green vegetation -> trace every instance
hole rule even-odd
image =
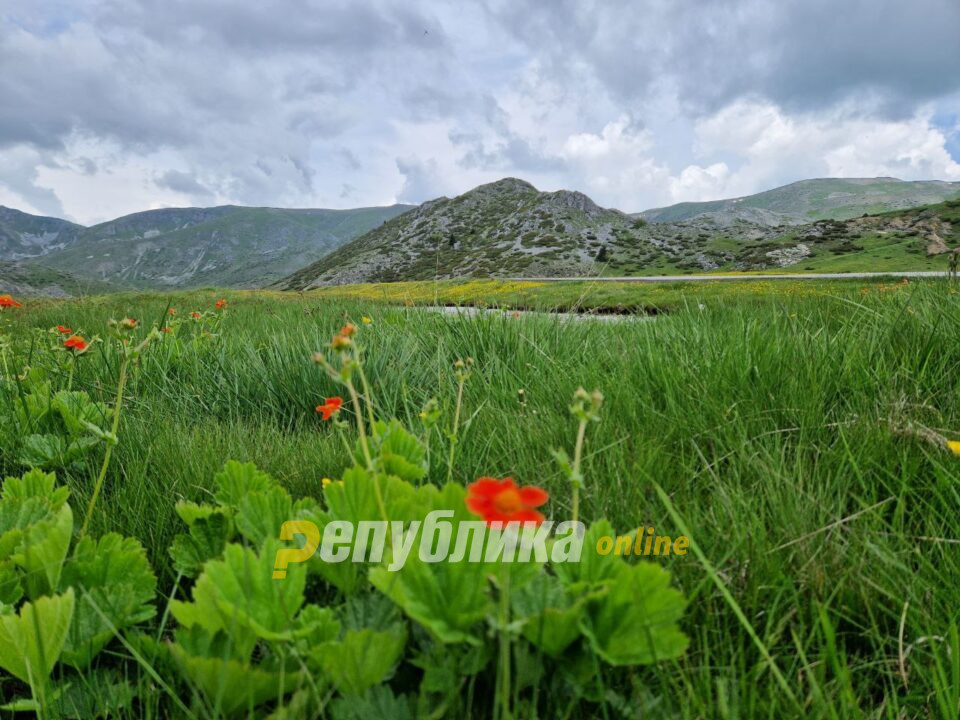
[[[143,353],[128,379],[124,411],[89,537],[141,543],[158,582],[154,620],[143,612],[79,672],[60,657],[42,691],[71,684],[74,701],[117,705],[121,717],[247,715],[247,706],[229,704],[256,693],[258,717],[305,676],[340,688],[327,696],[330,718],[463,716],[472,702],[484,718],[501,699],[500,611],[478,595],[494,634],[491,655],[470,655],[468,644],[439,642],[437,632],[400,603],[353,605],[349,593],[306,570],[309,581],[289,599],[294,609],[310,607],[300,625],[289,626],[267,613],[226,632],[257,646],[244,664],[207,640],[190,605],[215,602],[229,618],[247,618],[237,607],[276,607],[262,597],[214,594],[244,568],[273,566],[257,524],[237,522],[230,540],[243,543],[207,565],[208,580],[194,579],[188,548],[215,555],[221,547],[209,519],[215,515],[264,520],[273,502],[312,509],[330,504],[321,478],[341,478],[356,462],[353,431],[322,422],[313,407],[344,390],[310,360],[348,317],[357,323],[375,412],[421,434],[432,460],[420,482],[442,487],[459,387],[455,360],[474,358],[464,394],[450,493],[483,475],[508,476],[549,490],[548,515],[566,519],[574,505],[569,476],[550,450],[570,447],[578,424],[567,408],[576,387],[601,388],[606,398],[584,444],[579,514],[590,523],[606,517],[620,534],[649,524],[666,535],[688,534],[695,549],[685,556],[656,558],[688,600],[679,625],[690,641],[683,656],[629,669],[591,662],[585,637],[548,662],[517,638],[510,654],[510,703],[519,716],[692,718],[954,717],[960,707],[958,605],[960,558],[955,549],[960,459],[945,446],[960,430],[960,293],[945,282],[876,283],[538,284],[478,283],[407,284],[328,289],[304,294],[231,293],[226,317],[188,322],[189,311],[213,308],[214,293],[115,295],[72,301],[38,301],[4,312],[4,391],[0,397],[0,472],[22,475],[22,431],[14,419],[24,365],[109,407],[116,391],[120,360],[112,343],[96,343],[73,365],[50,329],[59,324],[106,338],[108,318],[138,317],[141,325],[168,325],[173,304],[182,323]],[[656,306],[668,312],[649,322],[569,320],[545,316],[455,318],[394,302],[428,303],[431,290],[438,299],[531,306]],[[68,594],[79,608],[85,579],[64,569],[61,580],[26,597],[4,623],[27,622],[29,601],[43,617],[58,617]],[[88,505],[108,438],[80,464],[65,460],[56,471],[75,509]],[[309,627],[318,650],[305,669],[272,665],[299,642],[275,634]],[[226,492],[223,474],[240,473],[247,492],[264,495],[244,511]],[[2,685],[5,701],[31,693],[22,673]],[[253,462],[273,479],[252,480],[254,470],[223,469],[227,458]],[[291,693],[285,717],[307,717],[302,694]],[[439,419],[424,429],[419,414],[434,396]],[[228,667],[233,693],[215,695]],[[360,662],[365,657],[386,659],[376,668]],[[0,646],[0,667],[15,672]]]

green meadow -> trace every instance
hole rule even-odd
[[[960,437],[960,293],[944,280],[916,282],[732,282],[692,284],[449,282],[332,287],[305,293],[211,291],[105,295],[65,301],[32,300],[0,312],[3,382],[0,394],[0,472],[10,478],[25,474],[23,398],[69,387],[99,404],[104,427],[112,419],[123,351],[108,329],[109,319],[137,318],[128,348],[165,326],[128,365],[116,439],[97,442],[69,461],[36,462],[69,489],[75,544],[109,444],[112,451],[86,533],[97,539],[114,532],[139,542],[157,581],[153,609],[136,622],[108,625],[102,650],[80,669],[64,661],[50,664],[49,680],[14,678],[3,659],[18,646],[0,626],[0,697],[11,715],[14,702],[38,702],[45,717],[248,717],[882,718],[955,717],[960,705],[960,460],[947,443]],[[323,479],[339,480],[356,460],[357,418],[347,402],[337,427],[314,411],[327,397],[349,394],[312,359],[348,321],[354,323],[372,411],[378,419],[396,419],[422,445],[424,473],[410,484],[465,486],[486,475],[548,490],[547,517],[566,520],[572,512],[572,484],[553,450],[573,451],[579,423],[569,408],[576,389],[601,390],[604,400],[583,444],[578,516],[589,525],[606,519],[618,534],[653,525],[659,534],[690,537],[688,554],[643,559],[669,573],[669,590],[657,591],[688,642],[653,658],[623,663],[596,638],[597,624],[554,654],[503,623],[503,576],[476,582],[494,601],[461,629],[470,640],[452,640],[401,602],[389,609],[390,631],[370,621],[363,628],[404,634],[396,660],[363,684],[339,676],[327,657],[286,668],[299,685],[250,667],[282,654],[280,632],[256,635],[245,660],[218,663],[217,642],[178,637],[175,645],[211,662],[185,661],[169,647],[186,613],[173,609],[201,585],[169,551],[188,527],[176,504],[212,505],[219,496],[215,478],[229,460],[253,463],[290,495],[329,511]],[[303,593],[342,627],[334,659],[361,663],[385,645],[347,646],[360,600],[321,572],[307,571]],[[8,512],[0,506],[0,621],[56,589],[35,590],[23,579],[23,597],[6,596],[3,584],[24,566],[10,549],[27,527],[11,486]],[[456,317],[421,306],[459,304],[515,309],[637,311],[612,320],[533,313]],[[214,690],[228,682],[267,689],[234,705]],[[588,591],[571,584],[563,611],[590,613]],[[62,348],[61,324],[91,343],[77,357]],[[365,613],[383,607],[385,592],[363,589]],[[461,387],[454,363],[468,357],[474,361]],[[656,605],[639,582],[636,602],[652,612]],[[424,424],[421,412],[435,397],[438,420]],[[70,590],[80,612],[83,583]],[[509,617],[524,617],[517,601]]]

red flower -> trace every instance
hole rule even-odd
[[[339,411],[343,403],[343,399],[338,396],[334,397],[325,398],[325,403],[316,407],[316,411],[321,414],[323,420],[326,421]]]
[[[507,523],[512,521],[542,523],[545,519],[543,514],[534,509],[546,503],[550,497],[546,491],[536,486],[518,487],[510,477],[500,480],[490,477],[482,477],[467,487],[468,492],[465,502],[468,509],[473,513],[481,516],[488,525],[497,522]]]
[[[66,327],[62,325],[58,325],[56,328],[59,333],[62,334],[70,334],[73,332],[71,328]]]
[[[198,311],[194,311],[192,312],[191,313],[191,317],[195,319],[199,319],[201,317],[201,313],[197,312]]]
[[[219,299],[215,304],[215,308],[216,310],[220,310],[224,309],[227,305],[227,301],[224,299]]]
[[[348,323],[342,327],[338,334],[344,337],[349,337],[354,334],[356,330],[356,326],[352,323]]]
[[[22,304],[14,300],[12,296],[8,294],[3,294],[5,295],[0,295],[0,308],[21,308]]]
[[[78,352],[82,352],[88,347],[88,343],[80,336],[76,335],[72,335],[64,341],[64,347]]]

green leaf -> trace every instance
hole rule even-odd
[[[234,532],[233,521],[222,512],[216,511],[204,517],[197,514],[190,524],[188,533],[182,533],[175,536],[169,552],[176,570],[187,577],[197,577],[206,561],[221,557],[228,542],[233,538]]]
[[[211,707],[219,710],[225,717],[255,716],[252,712],[256,707],[270,700],[275,700],[296,689],[302,682],[301,674],[288,667],[285,672],[257,668],[239,660],[210,657],[199,657],[188,655],[180,645],[175,644],[169,649],[180,671],[197,688],[203,693]]]
[[[252,492],[262,492],[276,486],[276,482],[268,474],[261,471],[252,463],[241,463],[230,459],[226,464],[223,470],[215,476],[214,480],[218,488],[215,498],[219,504],[236,508],[246,494]]]
[[[398,420],[394,419],[388,423],[380,422],[375,423],[373,436],[370,440],[370,450],[377,470],[385,475],[392,475],[406,481],[413,482],[421,480],[427,473],[426,451],[420,440],[406,430]]]
[[[426,563],[420,560],[416,549],[412,549],[402,569],[391,572],[384,566],[374,567],[369,574],[372,584],[400,607],[406,615],[423,626],[442,642],[479,644],[481,640],[476,633],[476,626],[490,611],[491,603],[487,593],[484,563],[456,562]]]
[[[192,592],[193,602],[172,601],[170,607],[172,614],[184,626],[198,625],[213,633],[218,630],[231,631],[237,626],[247,629],[261,639],[273,641],[291,640],[294,636],[292,626],[303,602],[306,571],[303,563],[290,563],[285,578],[277,579],[272,578],[277,551],[284,546],[277,541],[270,540],[265,545],[260,556],[250,549],[235,544],[227,545],[222,560],[208,561]]]
[[[220,513],[227,514],[229,511],[223,508],[207,504],[201,504],[185,501],[178,501],[175,506],[175,510],[183,522],[191,527],[195,521],[201,519],[205,519],[216,513]]]
[[[59,587],[59,581],[63,563],[68,551],[73,531],[73,516],[69,505],[64,504],[53,516],[24,528],[15,552],[10,557],[25,573],[25,583],[28,596],[34,598],[53,592]]]
[[[102,404],[91,401],[87,393],[82,391],[58,391],[53,397],[50,408],[60,415],[69,434],[75,436],[81,435],[89,431],[86,425],[90,424],[96,427],[107,425],[108,415],[107,410]]]
[[[109,669],[87,671],[79,677],[74,677],[70,683],[56,686],[53,690],[60,695],[54,704],[58,712],[58,717],[82,720],[93,718],[123,716],[121,712],[130,709],[136,694],[135,686],[121,675],[120,671]]]
[[[602,584],[616,577],[624,563],[621,557],[613,554],[601,555],[596,550],[598,540],[602,537],[616,537],[615,531],[605,518],[594,523],[587,531],[583,540],[582,553],[579,562],[556,563],[551,566],[564,584],[573,589],[580,588],[584,589]]]
[[[48,678],[61,653],[74,611],[74,592],[69,588],[65,594],[43,597],[32,603],[24,603],[17,615],[0,615],[0,667],[26,683],[31,683],[35,686]]]
[[[278,538],[282,524],[287,521],[293,519],[293,502],[288,492],[279,486],[274,486],[265,491],[249,492],[240,500],[236,517],[237,530],[254,545],[259,546],[268,538]]]
[[[23,597],[24,591],[18,574],[12,561],[5,561],[0,564],[0,604],[4,605],[13,606]]]
[[[571,597],[562,584],[553,576],[541,573],[527,585],[511,593],[511,602],[515,617],[524,619],[522,633],[526,639],[552,657],[557,657],[581,635],[579,624],[588,602],[597,599],[607,592],[606,588],[587,593],[580,593],[575,597]]]
[[[324,643],[314,648],[313,657],[336,688],[344,695],[360,695],[373,686],[387,679],[402,655],[407,635],[402,626],[398,625],[380,633],[369,629],[347,631],[342,640]]]
[[[646,561],[631,566],[620,560],[620,570],[609,584],[609,592],[599,599],[591,602],[580,622],[581,631],[589,639],[591,647],[602,659],[613,665],[650,664],[682,655],[689,641],[677,624],[683,614],[685,601],[681,592],[669,586],[670,574],[658,565]]]
[[[156,579],[147,559],[144,549],[137,540],[111,533],[96,541],[86,536],[78,542],[73,555],[64,568],[62,581],[64,585],[74,588],[80,596],[71,627],[63,652],[63,661],[81,670],[91,661],[115,635],[115,631],[131,627],[154,617],[155,609],[152,603],[156,590]]]
[[[370,689],[362,697],[340,698],[335,700],[331,707],[333,720],[369,720],[373,718],[380,720],[411,720],[415,717],[413,713],[411,701],[405,696],[396,697],[388,686],[378,686]]]

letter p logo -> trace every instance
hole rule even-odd
[[[320,543],[321,534],[316,524],[311,521],[301,520],[285,521],[281,527],[280,540],[293,540],[295,535],[299,534],[305,537],[304,545],[300,548],[279,549],[276,554],[275,567],[272,577],[274,579],[282,579],[286,577],[286,569],[289,563],[296,563],[305,561],[312,557]]]

